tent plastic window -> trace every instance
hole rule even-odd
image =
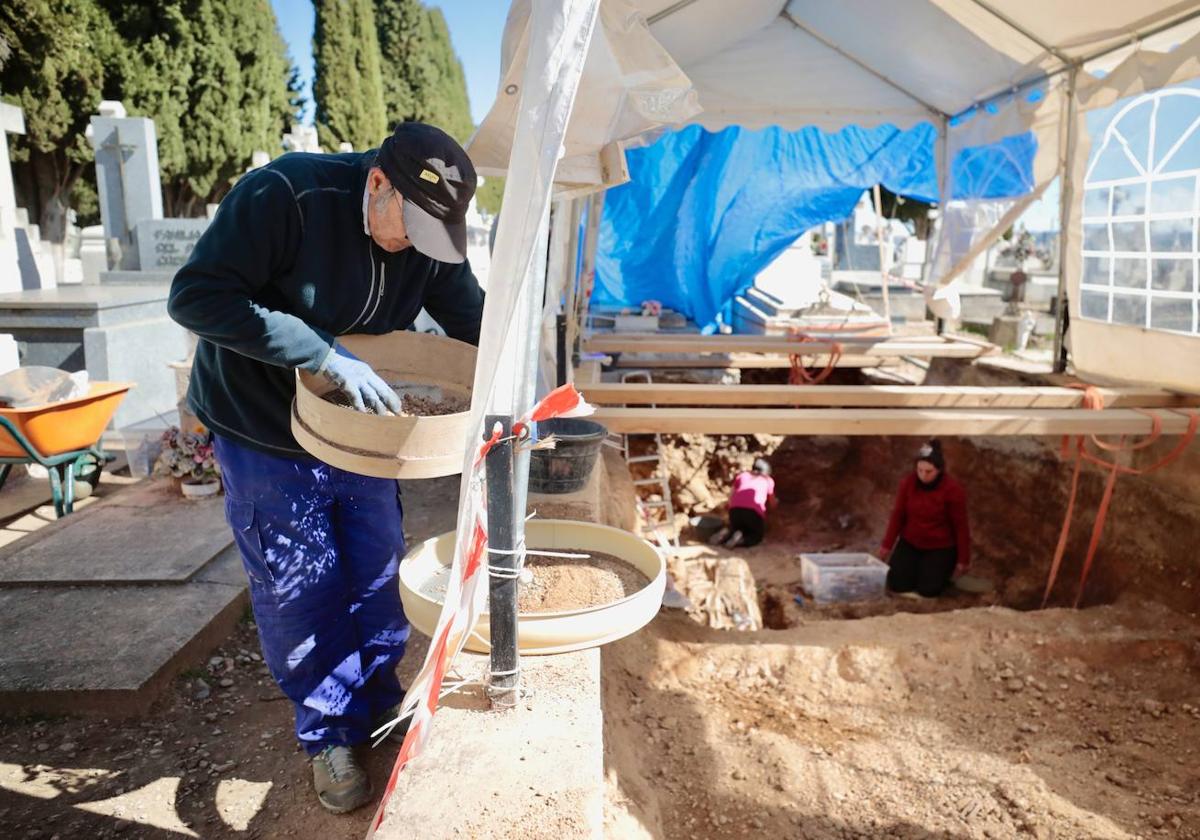
[[[1089,116],[1088,125],[1094,144],[1084,183],[1082,252],[1081,309],[1084,318],[1200,336],[1200,246],[1197,229],[1200,218],[1200,88],[1178,85],[1124,100],[1104,111]]]

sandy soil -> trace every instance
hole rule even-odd
[[[702,628],[679,613],[663,614],[645,631],[606,648],[603,657],[609,837],[791,838],[1067,838],[1200,837],[1200,624],[1154,605],[1124,603],[1090,610],[1023,613],[997,607],[925,615],[895,614],[854,621],[818,620],[790,630],[735,633]]]
[[[644,588],[648,583],[646,576],[628,563],[614,556],[586,549],[563,549],[563,553],[577,553],[591,555],[585,560],[532,555],[524,565],[532,574],[532,581],[519,587],[518,609],[519,613],[546,612],[558,610],[577,609],[614,602]]]
[[[1196,505],[1164,502],[1155,487],[1130,483],[1117,490],[1118,525],[1110,527],[1085,597],[1089,610],[1020,611],[1038,603],[1059,526],[1069,471],[1035,441],[946,442],[952,469],[968,487],[975,554],[972,571],[997,585],[987,596],[950,591],[943,599],[916,602],[891,598],[866,603],[819,606],[801,598],[799,553],[803,551],[876,551],[899,478],[911,467],[912,440],[748,437],[669,440],[665,458],[680,522],[695,513],[721,513],[731,477],[760,453],[772,457],[781,505],[770,516],[765,544],[731,552],[702,545],[685,528],[683,558],[735,556],[745,561],[757,583],[766,630],[748,633],[714,630],[680,612],[664,613],[643,632],[606,648],[603,657],[609,835],[614,837],[975,838],[1200,838],[1200,620],[1179,535],[1196,528]],[[1072,598],[1086,527],[1079,527],[1054,602]],[[1081,509],[1095,501],[1097,478],[1084,476]]]

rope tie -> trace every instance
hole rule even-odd
[[[839,342],[820,339],[807,334],[795,327],[791,327],[788,331],[789,340],[800,343],[813,343],[818,342],[829,343],[831,347],[826,365],[823,369],[814,373],[803,363],[803,356],[799,353],[790,354],[789,359],[790,363],[789,384],[794,385],[814,385],[823,383],[834,372],[843,353],[843,345]]]
[[[1174,447],[1158,460],[1142,468],[1126,467],[1117,462],[1117,455],[1139,451],[1152,445],[1160,439],[1162,432],[1162,416],[1144,409],[1133,408],[1139,413],[1151,419],[1151,433],[1139,442],[1127,443],[1127,435],[1121,435],[1116,444],[1103,441],[1096,435],[1064,435],[1061,446],[1062,458],[1072,458],[1074,463],[1067,507],[1042,599],[1042,608],[1046,607],[1061,567],[1073,520],[1082,465],[1086,461],[1097,465],[1107,471],[1104,489],[1096,514],[1073,606],[1078,609],[1092,567],[1109,511],[1118,474],[1146,475],[1170,463],[1180,456],[1195,437],[1200,420],[1200,412],[1167,409],[1188,418],[1188,427]],[[1095,386],[1073,383],[1068,387],[1083,388],[1082,407],[1089,410],[1104,410],[1104,396]],[[1108,461],[1088,450],[1087,443],[1089,438],[1096,448],[1115,455]]]

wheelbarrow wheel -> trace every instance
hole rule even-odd
[[[94,491],[100,482],[100,476],[108,459],[97,457],[94,453],[88,452],[81,456],[73,465],[76,483],[76,498],[82,499]],[[81,484],[86,484],[89,489],[83,490]]]

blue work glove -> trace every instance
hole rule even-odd
[[[349,397],[354,408],[361,412],[371,411],[381,415],[388,413],[399,414],[402,409],[401,400],[394,390],[365,363],[341,346],[335,345],[334,352],[330,353],[319,372]]]

